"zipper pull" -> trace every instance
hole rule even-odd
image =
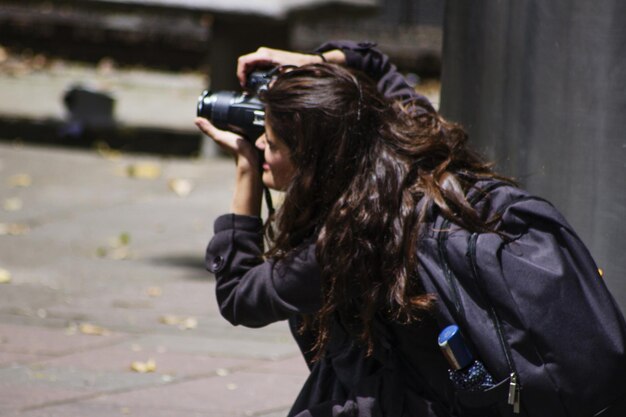
[[[517,380],[517,373],[511,373],[510,378],[509,392],[508,399],[508,404],[513,406],[513,411],[516,415],[520,413],[520,399],[521,395],[520,390],[520,386]]]

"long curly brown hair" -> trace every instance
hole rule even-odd
[[[266,105],[266,120],[277,137],[287,144],[297,171],[286,192],[284,200],[272,222],[275,231],[267,257],[283,258],[307,238],[316,237],[316,254],[322,273],[322,306],[317,315],[304,322],[318,335],[314,350],[320,355],[328,341],[335,315],[352,324],[371,354],[374,344],[373,319],[378,314],[402,323],[410,323],[420,319],[433,304],[434,296],[424,292],[417,275],[420,226],[432,208],[466,229],[481,231],[490,229],[468,203],[464,195],[477,179],[494,176],[491,166],[466,147],[467,135],[458,125],[448,122],[432,110],[393,103],[378,92],[373,81],[363,75],[333,64],[315,64],[301,67],[280,75],[262,98]]]

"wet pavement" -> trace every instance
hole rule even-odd
[[[232,184],[232,161],[220,157],[180,158],[120,154],[106,150],[75,150],[59,147],[53,148],[8,141],[0,142],[0,372],[0,416],[50,417],[119,416],[155,417],[178,416],[255,416],[276,417],[285,415],[308,373],[284,322],[259,329],[233,327],[219,316],[214,297],[214,279],[203,267],[204,248],[212,233],[212,219],[228,209]]]

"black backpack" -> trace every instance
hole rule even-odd
[[[497,233],[471,233],[438,216],[433,224],[432,231],[420,251],[422,258],[420,274],[427,292],[437,293],[440,301],[438,310],[442,327],[450,323],[459,325],[471,349],[496,379],[497,384],[486,392],[456,392],[461,415],[544,417],[626,416],[626,325],[618,306],[608,291],[596,265],[587,249],[563,217],[550,203],[503,182],[482,180],[468,195],[468,199],[485,219],[498,217]]]

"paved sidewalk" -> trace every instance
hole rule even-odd
[[[234,328],[219,316],[214,299],[214,279],[203,269],[203,251],[212,231],[212,220],[228,208],[232,183],[232,162],[226,159],[179,159],[38,147],[0,142],[0,283],[0,336],[0,416],[65,417],[134,416],[138,417],[201,416],[284,416],[308,373],[284,322],[261,329]]]

